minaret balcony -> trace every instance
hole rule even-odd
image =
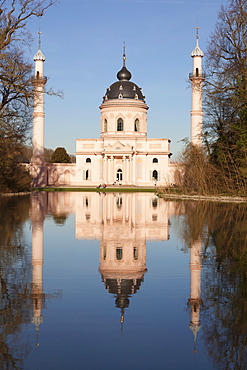
[[[32,80],[33,84],[46,84],[47,80],[47,77],[46,76],[42,76],[42,75],[37,74],[33,76],[32,75]]]
[[[206,76],[205,73],[196,71],[191,72],[193,73],[189,73],[189,79],[196,78],[205,79]]]

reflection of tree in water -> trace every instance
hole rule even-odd
[[[204,244],[208,247],[208,234],[204,225],[207,224],[207,215],[209,215],[210,209],[209,210],[211,204],[207,202],[196,202],[190,201],[192,202],[183,202],[185,217],[182,229],[182,237],[184,241],[186,246],[188,247],[195,242],[199,240],[204,239]]]
[[[209,354],[213,360],[217,368],[222,369],[246,369],[247,357],[247,238],[247,206],[243,204],[205,203],[189,203],[185,203],[187,224],[184,228],[184,240],[186,245],[189,246],[201,236],[204,242],[203,258],[204,272],[202,284],[202,292],[203,308],[201,317],[203,335]],[[214,247],[215,251],[211,248]]]
[[[55,223],[55,224],[63,226],[65,223],[67,219],[67,214],[53,214],[53,219]]]
[[[31,321],[32,313],[32,303],[30,299],[31,287],[30,288],[31,272],[31,257],[23,239],[22,227],[24,222],[29,218],[29,210],[30,206],[29,197],[1,197],[0,200],[0,293],[0,369],[18,369],[22,368],[22,359],[27,353],[29,349],[22,336],[22,327]]]

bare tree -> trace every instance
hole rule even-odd
[[[237,188],[242,188],[247,186],[247,173],[245,169],[247,157],[247,0],[229,0],[226,5],[221,7],[218,17],[214,32],[211,34],[207,50],[205,67],[207,76],[206,81],[204,107],[205,113],[205,118],[204,127],[207,134],[207,138],[211,145],[211,149],[212,159],[231,180],[235,184]]]
[[[25,36],[27,35],[27,31],[26,27],[28,19],[34,16],[38,17],[42,16],[49,7],[58,2],[58,0],[1,0],[0,3],[0,50],[4,49],[7,46],[15,41],[28,42],[28,40]]]
[[[57,2],[57,0],[0,0],[0,140],[0,191],[7,191],[11,190],[18,191],[18,187],[23,190],[23,185],[28,186],[29,179],[28,174],[19,167],[16,160],[21,155],[21,151],[31,125],[34,93],[32,78],[32,64],[26,60],[23,45],[28,45],[31,38],[27,28],[27,21],[32,17],[41,17],[49,7]],[[22,184],[18,184],[19,179],[21,179]],[[17,177],[14,175],[18,173]]]

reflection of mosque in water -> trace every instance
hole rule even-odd
[[[64,204],[71,205],[77,205],[74,209],[76,216],[76,237],[79,239],[98,239],[100,242],[100,262],[99,271],[106,288],[108,292],[114,295],[116,306],[121,309],[121,323],[124,319],[124,309],[129,306],[129,300],[130,296],[139,290],[144,279],[144,275],[146,272],[146,240],[169,240],[169,217],[174,211],[170,202],[166,203],[153,194],[144,193],[110,193],[106,194],[102,193],[76,193],[70,195],[70,202],[67,198],[68,194],[63,197]],[[62,200],[61,193],[56,195]],[[60,208],[58,199],[55,204]]]
[[[182,213],[176,209],[177,202],[166,202],[153,194],[143,193],[107,193],[109,194],[91,192],[77,193],[70,193],[62,192],[60,193],[39,193],[32,195],[33,253],[33,277],[34,321],[37,331],[42,320],[42,276],[43,254],[43,222],[46,214],[58,216],[75,213],[76,225],[76,239],[98,239],[100,243],[100,260],[99,271],[106,288],[115,298],[115,304],[121,311],[121,322],[124,322],[124,311],[129,305],[129,298],[140,289],[146,270],[146,242],[160,240],[165,241],[169,239],[170,216]],[[191,247],[190,256],[191,286],[191,295],[189,301],[191,305],[191,322],[190,326],[196,339],[196,334],[200,327],[199,321],[200,311],[200,293],[201,243],[197,242]]]

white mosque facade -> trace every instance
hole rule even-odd
[[[117,81],[107,89],[100,107],[100,137],[96,139],[76,139],[76,163],[70,164],[46,163],[44,157],[44,88],[46,81],[44,74],[44,65],[45,57],[41,51],[39,42],[38,52],[34,55],[35,67],[34,85],[36,102],[34,106],[33,133],[33,155],[31,163],[31,172],[33,180],[33,186],[58,186],[62,185],[75,186],[97,186],[101,184],[111,185],[118,184],[132,186],[164,186],[177,183],[181,177],[182,166],[171,162],[170,140],[166,138],[147,138],[147,118],[148,107],[141,89],[138,85],[131,81],[131,74],[126,67],[125,49],[123,55],[123,67],[117,74]],[[201,96],[201,86],[203,81],[202,66],[203,53],[198,46],[198,36],[197,34],[196,46],[191,55],[193,59],[193,70],[189,77],[192,83],[191,139],[195,144],[200,145],[202,113]]]

